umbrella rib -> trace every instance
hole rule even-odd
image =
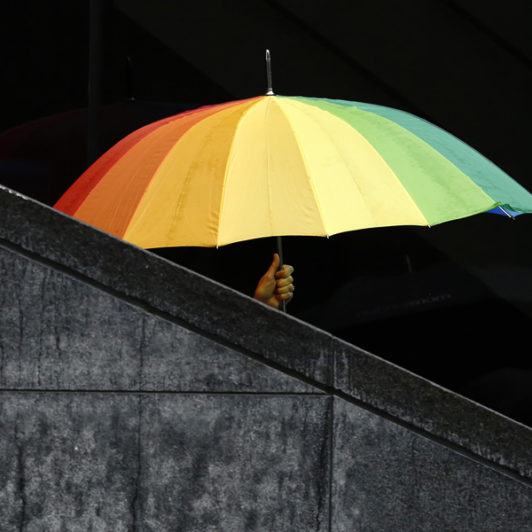
[[[463,169],[453,160],[443,154],[441,150],[431,143],[417,132],[396,121],[388,117],[378,113],[364,109],[359,110],[365,114],[377,116],[382,120],[390,123],[416,138],[418,142],[425,146],[426,148],[445,160],[453,169],[467,179],[472,187],[480,192],[493,201],[492,205],[486,209],[479,210],[466,216],[473,214],[480,214],[488,210],[497,206],[497,200],[489,194]],[[412,199],[416,205],[418,205],[408,187],[401,182],[404,189]],[[442,184],[430,174],[432,182],[441,188],[444,188]],[[453,201],[460,201],[460,196],[453,191]],[[427,218],[427,226],[435,225],[442,222],[438,221],[430,224]],[[453,136],[451,134],[440,128],[447,135]]]
[[[375,222],[373,212],[369,207],[361,190],[349,166],[342,153],[338,149],[334,141],[321,125],[321,124],[314,119],[311,114],[307,113],[305,109],[298,107],[298,111],[304,113],[308,119],[312,121],[319,129],[325,138],[329,139],[331,145],[341,159],[346,163],[345,166],[348,170],[351,176],[353,185],[357,190],[360,197],[366,206],[367,211],[371,217],[374,224]],[[312,191],[316,201],[321,216],[322,212],[315,188],[312,184],[312,180],[310,179]],[[297,144],[306,168],[308,167],[304,159],[303,153],[298,140],[294,135]],[[322,110],[324,112],[336,118],[339,118],[328,111]],[[329,236],[329,232],[325,231],[325,235]]]
[[[175,147],[175,143],[173,143],[168,150],[161,159],[158,164],[154,172],[152,172],[152,176],[148,182],[138,200],[135,208],[133,211],[124,231],[124,236],[127,234],[138,210],[138,208],[142,203],[154,181],[155,177],[165,161],[166,161],[172,151]],[[130,179],[133,180],[133,177]]]
[[[368,147],[390,171],[393,174],[397,176],[397,174],[380,152],[375,147],[371,141],[360,130],[355,128],[357,132],[364,140],[367,144]],[[408,197],[417,211],[421,214],[427,225],[430,225],[424,213],[417,204],[409,190],[399,178],[397,178],[397,184],[404,192]],[[349,171],[353,179],[353,183],[359,192],[361,197],[368,208],[367,210],[375,224],[374,215],[361,191],[361,190],[350,168]],[[429,146],[432,150],[437,151],[437,150],[421,138],[419,136],[398,124],[380,115],[380,118],[392,123],[408,132]],[[352,127],[355,127],[353,125],[342,117],[335,114],[325,109],[320,109],[321,111],[330,115]],[[355,107],[358,112],[369,115],[374,114],[366,110]],[[345,160],[341,152],[337,150],[335,143],[331,142],[332,145],[342,159]],[[323,131],[324,135],[330,138],[320,125],[321,124],[317,123],[318,127]]]
[[[281,105],[277,104],[286,121],[292,134],[295,144],[297,145],[301,160],[304,166],[308,180],[309,185],[318,211],[320,215],[320,220],[322,224],[323,230],[323,235],[330,236],[326,226],[325,220],[323,216],[323,210],[316,190],[309,170],[309,166],[305,156],[304,152],[298,139],[294,129],[289,118]],[[283,98],[283,101],[289,101],[289,98]]]
[[[80,177],[63,195],[55,204],[55,208],[74,216],[81,206],[83,202],[104,179],[114,166],[118,163],[146,137],[143,133],[155,131],[173,120],[174,116],[171,116],[146,125],[130,133],[109,149],[83,173]],[[64,199],[74,187],[79,187],[81,182],[85,185],[86,191],[80,204],[76,204],[76,208],[68,209],[63,205]],[[96,164],[102,164],[103,160],[107,166],[104,173],[100,174],[93,174],[93,169]],[[121,152],[120,148],[132,140],[134,141],[125,152]]]
[[[264,98],[260,96],[258,97],[250,98],[243,101],[251,104],[242,112],[237,125],[234,130],[231,144],[226,161],[221,189],[220,199],[218,213],[218,223],[216,235],[216,242],[215,246],[224,245],[220,241],[220,232],[221,222],[223,215],[227,187],[226,186],[232,161],[234,159],[235,151],[235,140],[238,134],[239,125],[255,104]]]
[[[495,199],[486,192],[475,180],[450,158],[445,156],[439,149],[416,131],[381,113],[362,107],[354,107],[362,115],[377,117],[385,123],[389,123],[410,135],[429,150],[441,157],[451,166],[465,178],[469,181],[472,187],[481,192],[495,202],[492,207],[496,205]],[[426,220],[429,227],[431,226],[425,212],[421,210],[410,189],[402,180],[399,180],[399,184],[405,192],[411,199]],[[387,161],[378,150],[375,150],[384,163],[395,173]],[[431,181],[440,187],[444,186],[438,181],[431,176]],[[368,141],[370,146],[374,149],[372,141]],[[484,208],[474,214],[485,212]],[[447,134],[451,136],[447,131],[440,130]],[[367,137],[359,131],[360,134],[365,138]],[[403,113],[408,115],[411,113]],[[457,200],[459,197],[455,195]],[[442,223],[438,221],[434,223]],[[377,106],[382,108],[384,106]]]
[[[124,235],[130,230],[134,221],[138,211],[138,207],[142,204],[155,180],[155,177],[159,171],[178,146],[180,141],[187,135],[206,118],[214,117],[219,113],[238,106],[242,102],[246,102],[253,99],[230,102],[226,104],[221,104],[204,106],[192,112],[191,111],[170,117],[170,121],[161,127],[171,126],[175,124],[175,120],[179,120],[190,115],[204,115],[200,120],[196,120],[193,124],[181,131],[180,129],[178,137],[174,141],[161,159],[152,173],[152,177],[145,187],[143,192],[138,201],[136,207],[127,224]],[[177,216],[177,211],[181,202],[179,199],[177,200],[173,214],[173,221]],[[183,189],[178,197],[181,198],[184,194]],[[187,174],[184,178],[186,180],[191,180]]]
[[[172,116],[147,125],[129,135],[126,139],[134,135],[139,131],[152,129],[149,134],[160,131],[160,129],[171,125],[175,121],[175,116]],[[101,177],[91,190],[91,194],[104,179],[109,172],[121,161],[125,159],[132,150],[138,147],[145,137],[141,137],[125,152],[120,155],[113,164]],[[120,219],[120,215],[123,203],[123,198],[113,203],[112,210],[109,219],[109,228],[112,228],[116,226],[116,221]],[[116,233],[121,239],[125,236],[130,225],[135,215],[139,203],[138,201],[136,206],[131,212],[123,230],[120,234]],[[126,185],[130,185],[139,177],[132,173],[129,178]],[[145,195],[146,187],[139,199],[141,200]],[[150,127],[156,125],[158,127]],[[151,178],[148,183],[152,180]]]

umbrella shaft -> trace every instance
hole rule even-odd
[[[284,266],[283,252],[282,241],[282,237],[278,236],[276,237],[277,243],[277,252],[279,256],[280,262],[279,268],[282,268],[283,264]]]
[[[283,258],[282,237],[278,236],[276,237],[277,243],[277,252],[279,256],[279,269],[283,268],[284,262]],[[281,308],[284,313],[286,313],[286,301],[282,301],[281,304]]]

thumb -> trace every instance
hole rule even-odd
[[[278,253],[274,253],[272,263],[266,273],[267,276],[273,277],[279,268],[280,260]]]

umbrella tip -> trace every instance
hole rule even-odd
[[[265,53],[266,62],[267,84],[267,90],[266,95],[274,95],[272,84],[271,63],[271,57],[270,50],[266,48],[266,55]]]
[[[501,206],[499,204],[498,208],[507,216],[513,220],[517,219],[516,218],[516,217]]]

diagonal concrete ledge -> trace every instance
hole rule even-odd
[[[0,245],[10,250],[81,280],[126,301],[215,340],[325,392],[342,398],[452,449],[513,476],[528,484],[532,484],[532,430],[527,427],[445,389],[294,318],[280,313],[220,284],[106,234],[6,188],[0,186]],[[272,331],[266,341],[262,331]]]

